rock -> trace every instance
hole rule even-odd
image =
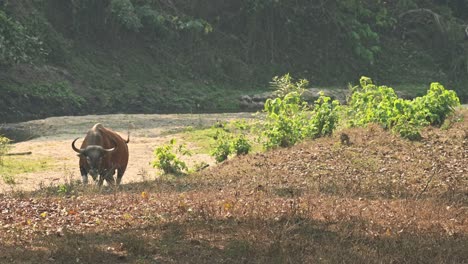
[[[263,93],[255,95],[252,96],[252,101],[257,102],[262,102],[264,103],[267,99],[274,98],[273,93],[274,92],[263,92]]]
[[[325,95],[330,97],[335,100],[337,100],[342,104],[346,104],[346,99],[350,93],[348,89],[329,89],[313,88],[305,90],[302,96],[303,99],[308,102],[311,103],[318,99],[320,91],[323,91]],[[264,104],[267,99],[274,98],[273,92],[262,92],[264,93],[256,94],[251,96],[245,95],[240,96],[239,100],[239,104],[243,109],[250,110],[258,110],[263,109]]]
[[[26,128],[18,126],[12,125],[1,125],[0,128],[0,135],[4,136],[10,139],[15,142],[16,142],[26,141],[37,137],[39,136],[35,134],[31,128]]]
[[[411,100],[415,97],[411,95],[408,92],[404,91],[395,91],[395,92],[399,98],[410,100]]]
[[[304,101],[305,100],[309,102],[313,102],[318,99],[320,90],[321,91],[323,91],[325,96],[329,96],[330,97],[334,100],[338,100],[341,104],[346,104],[346,99],[350,94],[349,90],[347,89],[329,89],[315,88],[311,88],[306,90],[303,94]]]

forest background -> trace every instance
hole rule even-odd
[[[468,101],[468,0],[320,0],[236,0],[194,0],[190,1],[174,0],[2,0],[0,7],[0,122],[12,122],[57,115],[71,115],[97,113],[113,113],[222,112],[243,111],[238,99],[243,95],[257,94],[268,90],[271,77],[289,72],[292,76],[309,80],[311,86],[332,89],[345,89],[348,83],[356,84],[362,75],[371,76],[375,82],[389,85],[412,96],[424,95],[431,82],[440,82],[450,89],[454,89],[463,102]]]

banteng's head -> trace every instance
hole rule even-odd
[[[72,143],[72,147],[75,152],[77,152],[79,157],[86,159],[88,165],[90,169],[89,174],[93,177],[94,181],[98,175],[101,171],[101,168],[103,159],[106,155],[115,151],[116,147],[110,149],[106,149],[101,146],[97,145],[90,145],[83,149],[76,148],[75,143],[78,138],[76,138]]]

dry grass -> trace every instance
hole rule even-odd
[[[291,148],[236,158],[189,177],[165,179],[128,184],[118,191],[107,189],[100,191],[70,184],[73,192],[61,195],[52,189],[31,193],[7,194],[0,197],[0,262],[7,263],[230,263],[467,263],[468,256],[468,111],[463,111],[464,121],[452,124],[447,130],[432,128],[423,131],[424,141],[412,142],[400,139],[374,126],[364,129],[351,129],[344,131],[351,138],[351,146],[340,145],[339,136],[304,143]]]

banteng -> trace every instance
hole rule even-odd
[[[101,124],[98,123],[91,128],[84,139],[80,149],[76,148],[75,143],[78,139],[77,137],[72,143],[73,150],[77,152],[79,157],[79,165],[83,183],[88,184],[88,173],[93,177],[94,182],[99,175],[98,185],[102,186],[104,179],[111,185],[115,184],[113,175],[115,174],[115,170],[117,170],[117,185],[119,185],[128,163],[129,153],[127,144],[129,141],[129,133],[126,141],[119,135],[117,133],[106,128]]]

